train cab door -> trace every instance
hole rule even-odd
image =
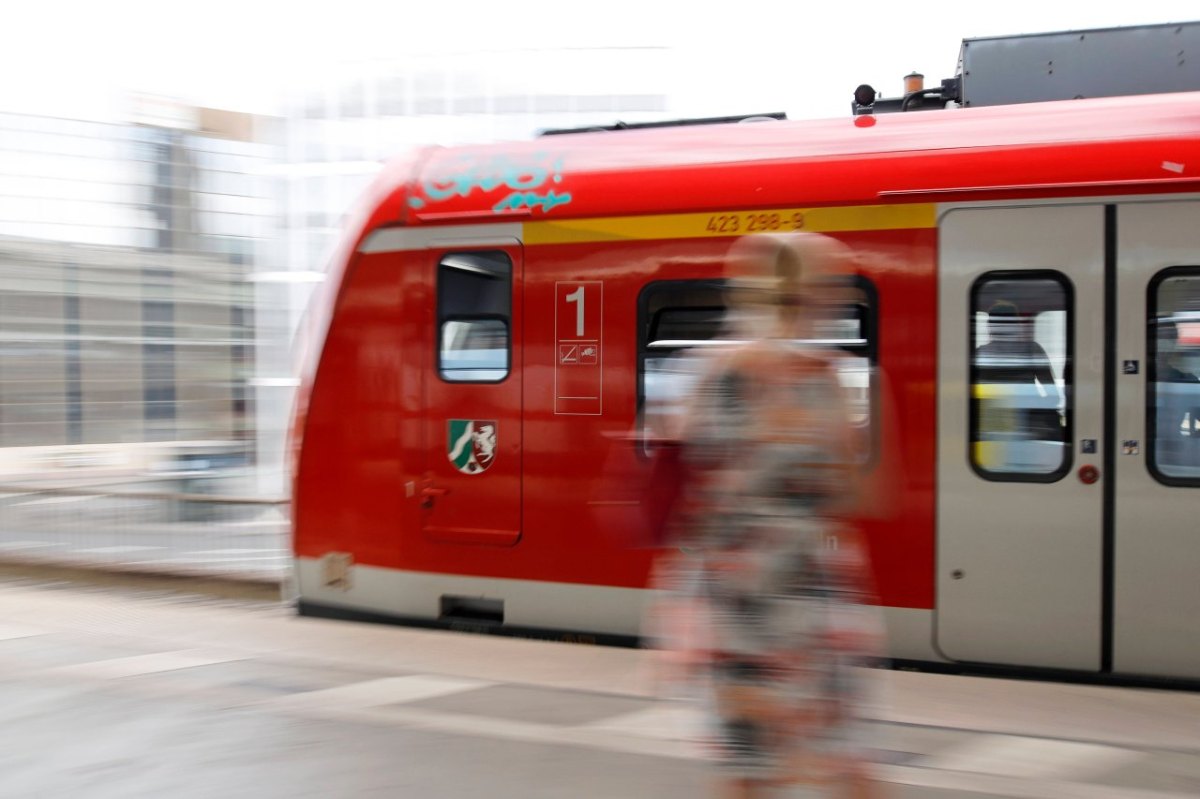
[[[522,457],[522,250],[515,240],[510,246],[446,248],[432,253],[431,323],[432,362],[423,379],[426,469],[417,488],[421,500],[424,533],[437,541],[474,545],[513,546],[521,536]]]
[[[1117,672],[1200,679],[1200,412],[1200,227],[1200,201],[1121,204],[1116,208],[1116,340],[1113,562],[1112,669]]]
[[[1104,613],[1104,446],[1104,416],[1106,208],[1102,205],[1042,206],[1018,208],[958,208],[944,211],[939,222],[939,350],[936,646],[945,657],[956,661],[1093,671],[1102,668]]]

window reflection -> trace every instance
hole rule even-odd
[[[645,432],[652,435],[669,435],[705,365],[703,351],[730,344],[736,337],[740,321],[725,308],[725,287],[722,280],[689,281],[666,281],[652,285],[643,293],[646,315],[641,337],[643,418]],[[799,346],[819,346],[827,351],[845,393],[859,462],[869,461],[871,450],[872,376],[870,320],[872,316],[868,291],[856,284],[838,288],[845,302],[825,310],[825,317],[814,321],[815,340],[795,342]]]
[[[1066,375],[1069,363],[1067,351],[1067,290],[1056,278],[986,279],[976,284],[973,294],[973,396],[972,453],[975,467],[992,475],[1049,476],[1058,473],[1066,465],[1068,412]]]
[[[1200,478],[1200,275],[1183,275],[1168,278],[1158,284],[1150,327],[1153,369],[1150,393],[1154,466],[1162,475],[1175,478]]]
[[[508,371],[508,332],[506,322],[496,319],[448,320],[442,325],[440,355],[440,368],[442,378],[449,381],[496,381],[504,378]]]
[[[443,380],[454,382],[494,382],[504,379],[509,371],[509,323],[511,311],[511,261],[504,252],[447,253],[440,262],[438,272],[438,298],[439,374]]]

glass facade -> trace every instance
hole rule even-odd
[[[166,444],[232,452],[247,465],[255,459],[253,406],[255,294],[249,278],[272,216],[261,175],[272,149],[254,138],[254,118],[176,105],[170,119],[141,118],[125,125],[0,113],[0,248],[0,452],[9,480],[41,472],[47,453]],[[173,448],[164,445],[156,450],[169,459]]]

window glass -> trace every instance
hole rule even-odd
[[[645,287],[640,300],[641,328],[639,335],[640,359],[640,394],[646,430],[652,434],[665,432],[698,378],[701,360],[693,356],[700,350],[725,345],[737,340],[738,321],[726,308],[725,282],[718,280],[662,281]],[[839,380],[845,390],[861,459],[868,460],[871,449],[872,375],[875,348],[872,330],[874,315],[871,286],[865,279],[855,278],[837,291],[844,299],[814,323],[815,339],[797,343],[831,348],[837,367]]]
[[[502,379],[507,373],[508,328],[506,323],[497,319],[461,319],[444,322],[442,326],[440,355],[442,378],[452,381],[492,381]]]
[[[437,296],[438,311],[439,373],[443,380],[458,382],[497,382],[509,374],[510,354],[509,328],[511,311],[511,261],[504,252],[449,253],[439,262]]]
[[[1193,270],[1181,274],[1174,269],[1174,274],[1158,282],[1151,295],[1152,306],[1149,321],[1150,376],[1148,397],[1150,430],[1146,436],[1151,440],[1150,457],[1152,471],[1168,478],[1200,480],[1200,271]]]
[[[697,377],[699,362],[688,354],[693,350],[714,344],[725,327],[724,289],[722,281],[697,281],[658,282],[646,289],[642,294],[643,328],[639,337],[641,372],[640,376],[641,398],[645,421],[650,432],[663,434],[669,418],[678,414]]]
[[[992,479],[1057,480],[1069,469],[1070,393],[1070,289],[1064,278],[1054,272],[1015,276],[984,276],[972,289],[971,379],[972,383],[971,452],[973,465],[980,473]]]

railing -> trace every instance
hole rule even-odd
[[[108,568],[154,573],[261,580],[283,582],[290,571],[289,524],[290,503],[285,499],[225,496],[169,491],[127,490],[111,483],[81,486],[0,484],[0,561]]]

